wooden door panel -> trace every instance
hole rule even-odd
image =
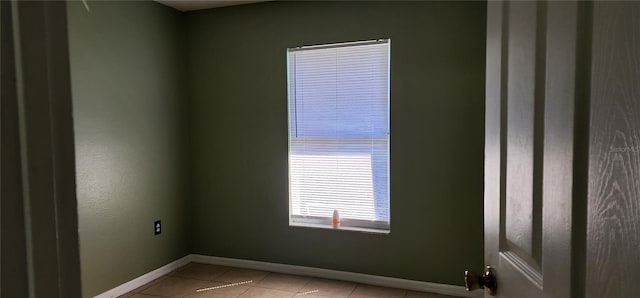
[[[514,257],[520,256],[521,262],[532,263],[534,246],[533,240],[534,230],[534,200],[533,196],[534,178],[534,125],[535,97],[536,59],[536,20],[537,2],[523,2],[510,5],[509,17],[506,25],[509,26],[508,37],[507,103],[506,152],[507,156],[506,165],[506,203],[504,207],[505,221],[504,227],[505,236],[501,241],[501,250],[513,253]]]
[[[586,276],[586,297],[638,297],[637,283],[640,276],[640,2],[629,2],[595,2],[593,9],[593,36],[591,84],[591,108],[589,144],[589,167],[587,225]]]
[[[498,297],[570,297],[571,273],[571,246],[573,146],[576,73],[578,2],[490,2],[488,4],[485,175],[485,261],[496,268],[498,284]]]
[[[572,222],[574,217],[572,201],[578,192],[574,192],[574,172],[575,156],[574,135],[576,130],[575,119],[581,119],[582,115],[576,111],[577,107],[576,98],[585,96],[579,90],[584,87],[582,80],[586,79],[584,64],[577,63],[586,51],[586,47],[577,45],[581,42],[577,28],[585,18],[579,19],[579,8],[583,14],[587,12],[575,2],[556,1],[547,3],[546,18],[547,29],[546,37],[545,76],[544,139],[542,179],[542,252],[544,252],[544,260],[542,270],[544,293],[550,297],[581,297],[571,288],[572,280]],[[580,78],[575,74],[581,74]]]

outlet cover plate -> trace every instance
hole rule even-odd
[[[158,235],[161,234],[161,222],[162,221],[158,220],[154,222],[154,235]]]

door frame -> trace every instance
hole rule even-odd
[[[24,262],[26,276],[2,276],[2,287],[11,287],[15,279],[27,279],[15,284],[26,284],[28,297],[81,297],[80,269],[75,178],[75,163],[72,106],[66,15],[66,3],[62,1],[11,1],[11,9],[14,58],[10,62],[14,62],[15,69],[2,65],[2,80],[15,80],[15,89],[14,96],[3,97],[1,101],[14,101],[17,105],[17,132],[20,143],[15,147],[20,160],[20,167],[8,167],[6,162],[1,162],[3,174],[21,176],[22,188],[9,194],[2,188],[3,200],[11,200],[23,206],[24,216],[24,237],[26,252]],[[8,141],[3,136],[2,142]],[[10,230],[16,227],[5,227]]]

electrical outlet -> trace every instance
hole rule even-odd
[[[161,222],[162,221],[158,220],[154,222],[154,235],[158,235],[161,234]]]

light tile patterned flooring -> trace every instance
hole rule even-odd
[[[133,298],[182,297],[186,298],[221,297],[229,298],[242,297],[262,297],[269,298],[292,297],[300,298],[323,297],[345,298],[350,297],[368,297],[393,298],[397,297],[416,298],[454,298],[449,296],[368,285],[349,282],[284,274],[262,271],[195,263],[190,263],[131,292],[119,297]],[[198,289],[208,289],[197,293]]]

